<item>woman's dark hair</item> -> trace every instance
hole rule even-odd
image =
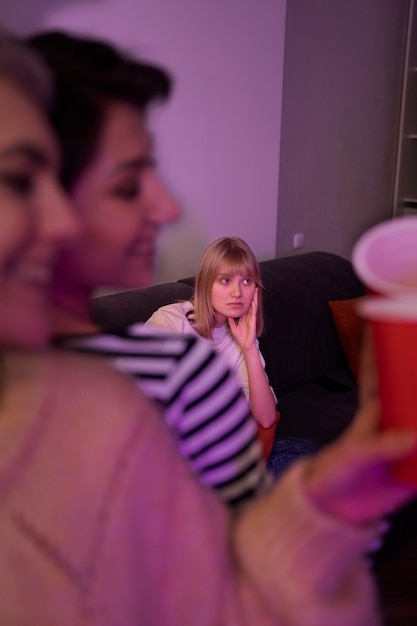
[[[153,102],[159,100],[164,101],[169,97],[171,89],[171,79],[165,70],[152,64],[136,60],[105,41],[59,31],[51,31],[29,36],[25,42],[38,52],[51,70],[54,79],[55,99],[51,114],[51,121],[58,136],[63,152],[63,165],[61,173],[61,180],[66,189],[70,189],[95,154],[108,105],[115,102],[123,102],[133,105],[140,113],[145,114],[148,106]]]

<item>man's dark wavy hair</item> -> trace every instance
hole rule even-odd
[[[63,157],[61,180],[65,188],[70,190],[82,172],[94,156],[97,147],[108,105],[117,102],[132,104],[143,116],[151,103],[168,99],[172,83],[171,78],[164,69],[155,65],[134,59],[108,42],[62,31],[49,31],[32,35],[25,40],[44,60],[52,73],[54,82],[55,98],[51,113],[51,121],[60,141]]]

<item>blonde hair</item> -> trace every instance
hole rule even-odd
[[[256,324],[256,332],[257,336],[261,335],[264,325],[262,305],[262,286],[260,270],[256,257],[246,242],[237,237],[222,237],[210,243],[203,253],[197,271],[194,294],[192,299],[194,306],[193,317],[194,327],[202,337],[211,338],[216,322],[215,310],[212,305],[212,287],[220,271],[232,275],[242,273],[252,278],[258,288],[258,306]]]

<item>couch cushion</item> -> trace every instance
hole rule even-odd
[[[322,377],[289,393],[285,393],[280,396],[278,405],[281,413],[281,418],[276,430],[276,436],[294,436],[309,440],[319,445],[327,444],[340,435],[349,424],[357,408],[358,396],[358,389],[354,379],[346,367],[333,372],[331,377]]]

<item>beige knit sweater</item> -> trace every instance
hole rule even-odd
[[[273,626],[371,626],[378,624],[373,583],[360,558],[374,536],[374,529],[350,529],[318,512],[302,495],[303,462],[294,468],[266,498],[256,503],[234,522],[214,494],[201,487],[177,452],[170,433],[157,412],[138,392],[133,383],[93,358],[51,353],[40,355],[5,355],[1,374],[0,423],[0,626]]]

